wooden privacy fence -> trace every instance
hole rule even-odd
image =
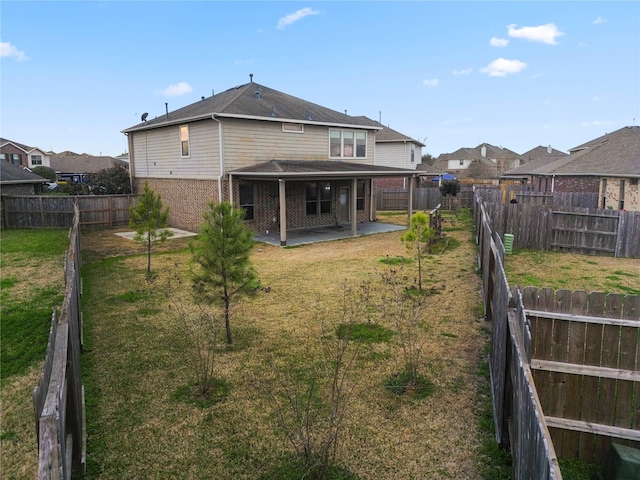
[[[473,200],[473,189],[464,189],[460,191],[456,197],[447,196],[443,198],[438,187],[430,187],[426,188],[414,188],[413,193],[412,209],[415,211],[427,211],[435,208],[440,204],[444,210],[451,210],[457,208],[470,208]],[[408,200],[408,190],[402,189],[386,189],[377,191],[377,203],[376,205],[378,210],[407,210]]]
[[[114,227],[128,224],[129,218],[129,206],[137,203],[137,195],[86,195],[84,196],[2,196],[2,206],[4,226],[22,228],[69,228],[73,225],[74,211],[74,204],[77,204],[80,212],[79,226],[83,228]]]
[[[482,272],[483,282],[483,301],[486,318],[491,321],[491,349],[489,357],[496,441],[503,447],[511,450],[513,462],[513,478],[520,480],[562,480],[561,475],[552,441],[543,415],[530,367],[525,354],[526,344],[530,342],[530,334],[519,293],[510,291],[503,266],[504,249],[500,237],[492,232],[489,218],[481,203],[476,206],[476,237],[479,244],[478,262]]]
[[[65,263],[65,293],[60,316],[54,310],[43,370],[38,383],[33,392],[33,396],[39,456],[38,479],[43,480],[70,479],[72,471],[83,475],[86,468],[86,431],[84,389],[81,376],[80,355],[83,347],[82,332],[82,315],[80,309],[81,288],[79,211],[76,205],[73,226],[70,232],[70,241]]]
[[[563,458],[576,458],[591,463],[603,464],[612,442],[640,449],[640,296],[608,294],[597,292],[574,291],[527,287],[522,293],[527,317],[531,325],[532,343],[527,351],[541,403],[557,454]]]
[[[628,258],[640,258],[640,212],[609,210],[591,208],[529,204],[505,204],[485,201],[486,189],[476,189],[475,203],[482,202],[485,210],[490,218],[492,228],[500,237],[507,233],[514,235],[513,248],[544,250],[555,250],[596,255],[604,255]]]

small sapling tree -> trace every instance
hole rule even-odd
[[[204,214],[205,222],[201,225],[199,242],[191,247],[195,262],[201,266],[200,271],[195,273],[193,283],[194,288],[207,302],[223,304],[227,344],[231,346],[233,342],[230,324],[230,310],[232,301],[240,297],[254,294],[259,287],[259,280],[250,260],[250,254],[254,244],[253,234],[243,223],[244,209],[236,208],[228,202],[218,203],[210,202],[208,211]]]
[[[431,243],[435,236],[435,231],[429,226],[429,218],[424,212],[417,212],[412,215],[409,229],[401,236],[401,241],[406,244],[408,250],[414,253],[418,263],[418,289],[422,292],[422,262],[423,258],[427,253],[431,253]]]
[[[156,194],[145,181],[143,192],[138,201],[136,206],[130,206],[129,211],[129,223],[130,227],[135,229],[136,233],[134,239],[137,241],[146,241],[147,245],[147,281],[151,280],[151,249],[153,240],[162,242],[172,235],[172,232],[164,229],[167,225],[168,219],[169,207],[163,208],[163,205],[160,194]]]

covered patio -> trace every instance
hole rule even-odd
[[[393,225],[380,224],[375,221],[375,206],[372,178],[407,177],[411,186],[414,178],[423,174],[414,170],[338,161],[312,160],[273,160],[229,172],[230,201],[243,207],[243,201],[238,202],[233,199],[234,193],[241,182],[250,182],[267,183],[273,186],[273,196],[277,204],[276,211],[271,228],[255,228],[256,240],[283,246],[327,240],[397,230],[404,228]],[[304,209],[309,200],[302,195],[300,185],[308,182],[333,182],[333,188],[330,211],[322,211],[325,219],[331,218],[323,224],[303,225],[304,221],[311,220],[317,221],[321,216],[314,211],[310,214]],[[259,226],[264,225],[260,210],[260,199],[250,207],[255,214],[253,221]],[[409,188],[407,207],[408,212],[407,225],[412,214],[412,188]],[[368,198],[358,196],[358,187],[367,182]],[[302,223],[294,226],[288,224],[295,218],[303,218]]]

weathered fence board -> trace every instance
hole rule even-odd
[[[437,205],[441,205],[443,210],[451,210],[459,208],[470,208],[473,200],[473,189],[463,189],[458,193],[456,197],[443,197],[438,187],[428,187],[426,188],[415,188],[412,193],[412,209],[415,211],[426,211],[434,209]],[[403,189],[385,189],[377,191],[377,201],[376,205],[378,210],[406,210],[407,208],[409,195],[407,190]]]
[[[5,227],[30,228],[69,228],[73,225],[74,209],[74,204],[78,204],[80,211],[80,226],[85,228],[98,227],[112,227],[128,224],[129,214],[129,206],[137,203],[137,195],[105,195],[101,196],[88,195],[84,196],[2,196],[2,209],[4,216],[4,223]]]
[[[33,394],[34,408],[36,414],[39,457],[39,478],[45,480],[70,479],[73,471],[83,474],[86,467],[86,427],[84,403],[84,393],[81,374],[80,357],[82,346],[82,316],[80,310],[81,280],[80,275],[80,238],[79,225],[80,213],[76,205],[74,209],[74,219],[69,238],[69,245],[65,265],[65,295],[59,318],[54,311],[47,351],[42,374]]]
[[[564,458],[578,458],[586,462],[602,464],[613,441],[638,448],[640,444],[640,429],[638,423],[638,387],[640,383],[640,297],[630,295],[559,291],[527,287],[523,293],[523,301],[532,326],[534,346],[532,365],[534,377],[544,413],[549,419],[550,431],[558,456]]]

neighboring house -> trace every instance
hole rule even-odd
[[[64,152],[51,155],[51,167],[56,172],[57,182],[65,182],[74,183],[89,182],[91,174],[96,173],[104,169],[112,168],[116,166],[129,167],[128,162],[107,156],[94,156],[86,154],[79,154],[69,151]]]
[[[13,165],[6,161],[0,161],[0,189],[2,195],[35,195],[41,193],[44,184],[49,182],[49,180],[40,176],[35,174],[25,167]]]
[[[251,81],[179,109],[143,122],[123,131],[128,137],[130,167],[134,189],[139,191],[146,180],[170,208],[170,225],[194,231],[201,225],[209,202],[229,201],[245,209],[246,225],[255,232],[280,231],[281,244],[286,244],[286,230],[349,223],[355,236],[357,223],[375,221],[374,177],[414,177],[414,170],[375,165],[375,137],[381,126],[321,106],[258,84]]]
[[[544,192],[595,192],[599,194],[601,208],[640,210],[640,190],[638,184],[640,177],[640,126],[628,126],[604,135],[569,150],[569,155],[549,163],[532,162],[522,167],[506,172],[505,178],[519,177],[525,179],[532,190]]]
[[[0,161],[6,161],[13,165],[21,166],[31,168],[42,166],[50,167],[50,152],[46,152],[36,147],[32,147],[10,140],[0,138]]]
[[[519,166],[524,163],[522,156],[508,149],[484,143],[474,148],[462,148],[452,153],[446,153],[439,156],[435,165],[436,169],[453,175],[460,179],[470,178],[471,179],[499,179],[504,172]]]

